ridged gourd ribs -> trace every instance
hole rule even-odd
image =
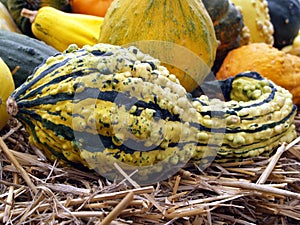
[[[110,172],[113,161],[134,166],[152,166],[161,161],[174,166],[191,159],[197,161],[204,157],[216,157],[216,160],[227,160],[268,154],[281,143],[292,141],[296,135],[294,121],[296,107],[292,102],[292,96],[288,91],[255,73],[246,72],[226,80],[227,88],[223,90],[226,101],[206,96],[192,97],[180,84],[177,78],[161,65],[160,61],[140,51],[134,47],[125,48],[107,44],[98,44],[94,46],[86,46],[80,49],[71,45],[66,52],[57,54],[40,65],[26,82],[12,93],[7,103],[8,111],[24,124],[30,136],[30,142],[43,150],[48,158],[68,162],[79,163],[93,169],[99,167],[100,172]],[[164,168],[155,167],[158,172]]]

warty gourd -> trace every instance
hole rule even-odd
[[[181,167],[191,159],[204,164],[214,159],[221,160],[238,159],[270,153],[279,143],[292,141],[296,135],[294,121],[296,109],[292,102],[292,96],[288,91],[263,78],[256,73],[245,73],[223,81],[220,85],[226,101],[202,95],[194,99],[181,85],[176,76],[172,74],[156,59],[134,47],[127,48],[106,44],[97,44],[93,46],[85,46],[80,49],[73,45],[64,52],[51,57],[37,68],[34,74],[21,86],[13,92],[7,102],[8,112],[22,122],[30,135],[30,142],[43,150],[49,159],[82,164],[112,179],[117,176],[113,163],[119,163],[126,172],[138,169],[138,176],[134,178],[142,182],[150,176],[166,178],[168,171]]]
[[[228,77],[233,76],[240,73],[244,71],[256,71],[262,76],[271,80],[278,85],[290,91],[293,96],[293,101],[295,105],[300,105],[300,57],[290,54],[288,54],[272,46],[265,43],[252,43],[247,45],[237,48],[229,52],[219,70],[216,75],[216,79],[224,79]]]
[[[274,41],[274,27],[271,21],[268,5],[268,0],[231,0],[236,7],[240,9],[245,25],[248,27],[250,35],[249,43],[259,43],[261,42],[273,45]]]

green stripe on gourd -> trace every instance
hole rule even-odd
[[[112,162],[124,163],[129,166],[149,166],[158,173],[163,169],[163,165],[155,166],[161,162],[165,165],[181,166],[190,159],[198,161],[203,157],[214,158],[221,161],[268,154],[281,143],[292,141],[296,135],[294,121],[296,109],[292,102],[292,96],[288,91],[252,72],[247,72],[226,80],[223,90],[226,102],[203,95],[194,98],[181,86],[175,76],[171,74],[157,60],[133,47],[127,48],[105,44],[98,44],[80,49],[72,46],[65,52],[51,57],[37,68],[32,76],[21,86],[13,92],[8,102],[9,113],[21,121],[30,135],[30,141],[45,152],[48,158],[60,160],[66,162],[79,163],[103,173],[112,172]]]

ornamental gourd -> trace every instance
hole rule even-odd
[[[233,49],[243,45],[248,44],[250,35],[247,27],[245,26],[243,17],[238,9],[234,5],[233,3],[227,0],[202,0],[202,1],[210,16],[212,20],[214,27],[217,39],[219,43],[217,50],[216,58],[212,69],[213,73],[217,71],[228,52]]]
[[[125,48],[107,44],[98,44],[93,46],[85,46],[81,49],[72,46],[65,52],[52,57],[38,67],[34,74],[21,86],[13,92],[7,102],[8,112],[23,123],[30,136],[30,142],[43,150],[48,158],[65,162],[80,163],[113,179],[119,174],[114,170],[114,163],[118,164],[127,172],[138,170],[137,180],[145,179],[152,174],[157,178],[165,175],[166,171],[181,167],[189,160],[201,161],[203,157],[207,160],[228,160],[256,156],[262,154],[268,155],[279,143],[292,141],[296,135],[294,121],[296,110],[291,94],[286,90],[253,72],[244,73],[216,84],[224,93],[225,101],[203,95],[193,99],[174,76],[156,59],[134,47]]]
[[[261,42],[273,45],[274,41],[274,37],[273,36],[274,32],[274,28],[272,23],[270,17],[267,0],[231,0],[235,6],[239,8],[243,16],[244,22],[247,27],[248,27],[250,35],[249,43],[259,43]]]
[[[292,44],[294,39],[297,35],[300,28],[300,0],[268,0],[268,7],[271,21],[274,27],[274,47],[281,49],[284,47]]]
[[[270,45],[263,43],[252,43],[247,45],[240,47],[229,52],[224,61],[217,74],[217,79],[225,79],[228,77],[233,76],[240,73],[244,71],[255,71],[259,73],[263,76],[271,80],[275,83],[290,91],[293,95],[293,99],[295,104],[300,105],[300,57],[294,55],[288,54]]]
[[[158,0],[114,0],[110,6],[107,12],[101,29],[99,43],[107,43],[117,45],[133,45],[157,58],[159,58],[170,71],[177,76],[183,86],[189,91],[191,91],[198,86],[209,73],[215,59],[217,47],[217,42],[212,22],[202,2],[198,0],[168,0],[164,1]],[[187,52],[191,52],[203,62],[195,63],[192,58],[187,58]],[[182,49],[186,49],[185,53]]]
[[[40,40],[53,47],[59,51],[64,51],[71,44],[75,44],[81,47],[87,44],[91,45],[96,44],[99,36],[100,30],[101,25],[103,21],[103,17],[65,12],[49,6],[45,6],[36,11],[33,11],[25,9],[22,10],[22,15],[26,17],[30,18],[31,24],[31,29],[35,37]]]
[[[0,30],[0,56],[7,65],[9,67],[10,71],[14,71],[13,76],[15,87],[18,87],[26,81],[27,77],[33,73],[35,68],[50,56],[55,55],[58,51],[43,42],[25,35],[5,30]]]
[[[7,99],[11,93],[12,93],[15,88],[13,78],[12,80],[12,75],[8,67],[2,59],[0,57],[0,81],[1,85],[0,94],[0,130],[5,126],[10,116],[7,112],[6,107],[6,103]]]

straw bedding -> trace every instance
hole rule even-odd
[[[28,144],[27,135],[23,127],[13,120],[0,132],[0,224],[97,224],[101,225],[112,224],[177,224],[196,225],[207,224],[218,225],[233,224],[252,225],[256,224],[289,225],[300,223],[300,148],[299,139],[288,145],[282,143],[270,158],[262,157],[247,159],[241,162],[225,163],[214,163],[203,171],[195,165],[191,163],[170,178],[155,184],[141,187],[116,165],[119,172],[124,175],[124,180],[120,182],[111,182],[93,172],[78,168],[63,167],[56,162],[48,162],[41,151]],[[298,112],[295,122],[300,135],[300,113]]]

